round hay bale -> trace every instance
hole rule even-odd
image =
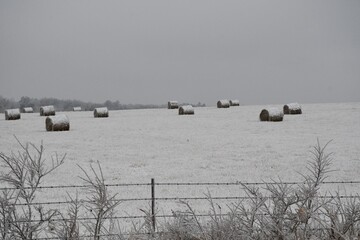
[[[17,120],[21,118],[20,110],[18,109],[8,109],[6,110],[5,111],[5,120]]]
[[[73,107],[73,111],[81,111],[83,109],[79,106],[77,107]]]
[[[33,113],[34,112],[32,107],[24,107],[22,110],[23,113]]]
[[[177,101],[169,101],[168,104],[168,109],[178,109],[179,108],[178,103]]]
[[[107,107],[102,107],[100,108],[95,108],[94,111],[94,117],[97,118],[102,118],[109,117],[109,113]]]
[[[283,106],[283,110],[284,114],[302,114],[302,110],[300,105],[297,103],[291,103]]]
[[[282,110],[277,108],[270,108],[268,109],[263,109],[260,114],[259,119],[260,117],[260,121],[283,121],[283,117],[284,115]]]
[[[48,131],[69,131],[70,127],[70,125],[69,120],[67,116],[63,114],[59,114],[61,115],[53,116],[49,116],[47,117],[45,123],[47,132]]]
[[[183,105],[185,106],[181,106],[179,109],[179,115],[194,115],[194,108],[190,105]]]
[[[229,100],[223,99],[224,100],[219,100],[217,103],[217,108],[228,108],[230,107],[230,103]]]
[[[240,106],[240,104],[239,100],[235,99],[236,100],[230,100],[229,102],[231,107],[232,106]]]
[[[40,109],[40,116],[54,116],[55,114],[55,109],[53,105],[48,105],[50,106],[41,106]]]

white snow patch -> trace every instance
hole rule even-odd
[[[295,110],[300,110],[301,108],[300,104],[298,103],[291,103],[286,105],[290,108],[288,109]]]
[[[5,110],[8,116],[10,117],[18,115],[20,115],[20,110],[18,109],[9,109]]]
[[[108,108],[106,107],[103,107],[99,108],[95,108],[96,112],[100,114],[104,114],[108,113]]]
[[[63,114],[58,114],[60,115],[50,116],[46,117],[49,118],[50,118],[53,124],[65,124],[69,123],[69,117],[68,119],[67,115]]]
[[[275,107],[272,107],[267,109],[269,113],[270,116],[284,116],[283,110],[279,108]]]

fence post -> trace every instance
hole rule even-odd
[[[154,178],[151,178],[151,208],[152,220],[152,224],[153,230],[155,233],[155,228],[156,224],[155,219],[155,182]]]

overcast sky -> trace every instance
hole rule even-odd
[[[122,103],[145,103],[162,104],[170,100],[215,105],[219,98],[239,99],[242,104],[278,104],[294,102],[304,103],[360,101],[360,0],[297,0],[233,0],[131,0],[127,1],[91,0],[36,0],[30,1],[0,0],[0,95],[17,100],[22,96],[37,97],[51,97],[98,102],[109,100],[118,100]]]

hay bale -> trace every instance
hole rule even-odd
[[[48,105],[50,106],[44,106],[40,107],[40,116],[54,116],[55,114],[55,109],[53,105]]]
[[[5,120],[17,120],[21,118],[20,110],[18,109],[8,109],[6,110],[5,111]]]
[[[22,110],[23,113],[33,113],[34,112],[32,107],[24,107]]]
[[[284,114],[302,114],[302,110],[300,105],[297,103],[291,103],[283,106],[283,110]]]
[[[217,103],[217,108],[228,108],[230,107],[230,103],[229,100],[223,99],[224,100],[219,100]]]
[[[109,113],[107,107],[104,107],[100,108],[95,108],[94,111],[94,117],[97,118],[101,118],[108,117],[109,115]]]
[[[185,106],[181,106],[179,109],[179,115],[193,115],[194,113],[194,108],[190,105],[183,105]]]
[[[80,106],[76,107],[73,107],[73,111],[81,111],[82,110]]]
[[[168,104],[168,109],[178,109],[179,108],[178,103],[177,101],[169,101]]]
[[[283,118],[284,114],[282,110],[277,108],[270,108],[268,109],[263,109],[260,114],[259,119],[260,117],[260,121],[283,121]]]
[[[232,106],[240,106],[240,104],[239,100],[235,99],[236,100],[230,100],[229,102],[231,107]]]
[[[45,123],[47,132],[48,131],[69,131],[70,127],[70,125],[69,120],[67,116],[63,114],[59,114],[61,115],[53,116],[49,116],[47,117]]]

